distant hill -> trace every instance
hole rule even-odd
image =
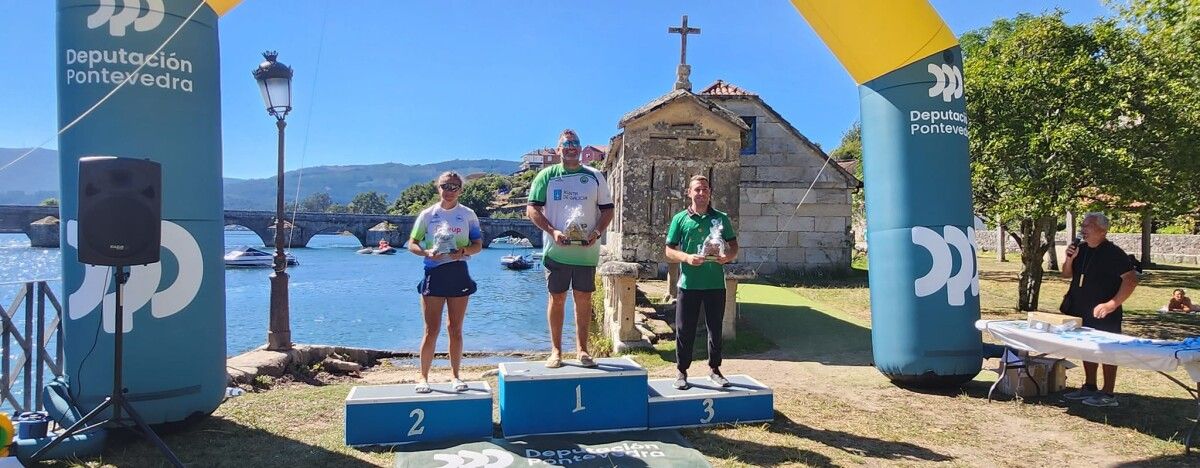
[[[31,205],[36,204],[49,197],[56,197],[59,189],[58,153],[54,150],[38,149],[20,161],[0,172],[0,204],[20,204]],[[29,150],[27,148],[0,148],[0,167],[5,166]]]
[[[367,165],[321,166],[303,169],[300,199],[320,191],[328,192],[335,203],[346,204],[358,193],[372,190],[385,194],[391,202],[407,186],[432,180],[441,172],[452,170],[465,175],[476,173],[491,173],[510,174],[518,169],[520,162],[494,159],[456,160],[418,165],[391,163]],[[36,204],[46,198],[58,196],[58,154],[56,150],[38,149],[21,161],[0,173],[0,204]],[[224,205],[228,209],[273,209],[275,197],[275,177],[258,179],[243,179],[223,178],[225,197]],[[295,196],[295,185],[300,176],[300,171],[290,171],[285,174],[286,199],[289,203]],[[0,166],[7,164],[28,149],[0,148]]]
[[[444,171],[452,170],[464,175],[475,173],[491,173],[510,174],[518,169],[519,161],[485,159],[481,160],[455,160],[419,165],[392,163],[365,165],[311,167],[303,170],[300,199],[317,192],[328,192],[335,203],[346,204],[358,193],[372,190],[386,195],[390,203],[404,189],[414,184],[431,181]],[[275,177],[243,180],[225,178],[225,209],[272,209],[274,205],[276,185]],[[285,172],[286,201],[290,202],[294,199],[296,183],[300,176],[298,171]]]

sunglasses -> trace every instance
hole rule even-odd
[[[568,140],[560,143],[560,145],[564,148],[580,148],[581,146],[579,142],[575,141]]]
[[[446,183],[438,185],[440,188],[446,191],[458,191],[461,187],[461,186],[457,184],[453,184]]]

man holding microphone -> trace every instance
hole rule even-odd
[[[1087,213],[1082,222],[1082,242],[1078,242],[1066,248],[1066,256],[1061,273],[1061,277],[1072,279],[1061,312],[1083,318],[1083,326],[1112,333],[1121,333],[1122,315],[1122,303],[1130,297],[1138,282],[1133,264],[1125,252],[1106,238],[1110,222],[1102,213]],[[1080,401],[1089,406],[1104,407],[1116,407],[1118,403],[1113,394],[1117,370],[1117,365],[1103,364],[1104,387],[1097,389],[1097,363],[1084,361],[1085,383],[1080,389],[1063,395],[1065,399]]]

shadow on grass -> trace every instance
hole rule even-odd
[[[815,362],[830,365],[872,366],[871,341],[871,332],[869,328],[843,320],[807,306],[753,303],[741,303],[741,315],[745,323],[756,331],[782,351],[784,360]]]
[[[214,467],[277,466],[312,466],[375,467],[375,464],[293,439],[279,436],[264,430],[236,423],[220,417],[208,417],[188,429],[169,434],[160,434],[165,442],[185,465]],[[149,467],[170,466],[158,449],[135,432],[127,430],[111,432],[100,460],[104,465]],[[37,466],[77,466],[78,460],[60,460],[51,464],[45,463]],[[377,451],[386,454],[392,450],[384,448]]]
[[[1120,468],[1167,467],[1194,467],[1200,464],[1200,455],[1194,452],[1190,455],[1181,454],[1161,456],[1148,459],[1121,463],[1113,466]]]
[[[1023,403],[1060,408],[1067,414],[1083,418],[1098,424],[1131,429],[1164,441],[1182,443],[1197,414],[1197,405],[1181,387],[1176,390],[1185,397],[1174,398],[1133,394],[1117,394],[1120,406],[1107,408],[1096,408],[1063,399],[1061,394],[1073,390],[1069,389],[1046,396],[1025,398]],[[965,396],[985,401],[992,383],[973,379],[960,388],[936,389],[908,389],[919,393],[952,397]],[[1007,400],[1012,398],[998,392],[993,395],[996,400]],[[1192,456],[1193,467],[1200,463],[1200,456]],[[982,371],[987,373],[995,360]],[[1193,438],[1200,438],[1200,429]]]
[[[792,420],[776,410],[774,421],[765,425],[766,430],[772,433],[789,435],[813,441],[861,457],[882,460],[927,461],[937,462],[952,461],[951,457],[914,444],[888,441],[839,431],[812,428]],[[819,453],[799,448],[765,444],[756,441],[727,439],[711,429],[696,429],[684,431],[698,450],[707,456],[715,458],[733,458],[753,466],[773,466],[788,463],[802,463],[806,465],[823,467],[836,466],[830,458]]]

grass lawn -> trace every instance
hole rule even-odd
[[[797,281],[785,284],[747,284],[737,290],[741,309],[737,340],[726,345],[726,374],[748,373],[775,389],[776,418],[773,423],[685,430],[684,435],[716,466],[954,465],[958,466],[1200,466],[1200,456],[1183,457],[1181,439],[1197,410],[1183,390],[1152,372],[1121,369],[1117,390],[1121,407],[1101,410],[1063,402],[1055,396],[1019,401],[986,401],[985,394],[995,373],[986,371],[962,388],[941,392],[920,392],[897,388],[871,366],[869,297],[865,271],[858,268],[847,278]],[[352,385],[412,382],[417,373],[410,367],[378,366],[357,379],[325,381],[318,385],[297,382],[280,384],[268,391],[251,393],[228,401],[210,418],[164,439],[191,466],[391,466],[395,456],[385,450],[363,451],[343,446],[342,402]],[[1200,268],[1164,267],[1149,271],[1127,305],[1126,332],[1149,337],[1178,338],[1200,334],[1200,317],[1155,314],[1175,286],[1200,290]],[[1022,317],[1015,312],[1017,263],[981,258],[981,298],[984,318]],[[100,460],[72,463],[59,462],[54,466],[161,466],[161,458],[150,445],[139,441],[112,445]],[[674,342],[663,342],[653,350],[633,355],[656,377],[673,376]],[[1043,286],[1041,305],[1047,311],[1055,309],[1067,283],[1049,276]],[[1069,386],[1082,381],[1081,368],[1068,372]],[[488,368],[466,370],[465,377],[477,377]],[[693,369],[703,368],[701,351]],[[1172,375],[1188,379],[1181,370]]]

